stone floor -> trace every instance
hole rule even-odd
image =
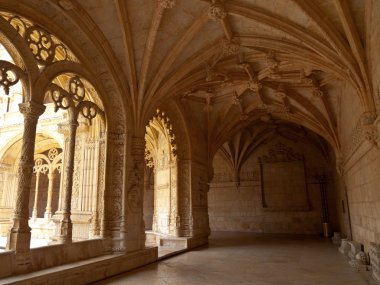
[[[315,237],[276,235],[261,235],[245,233],[212,233],[209,246],[197,249],[141,268],[118,276],[94,283],[98,285],[107,284],[148,285],[207,285],[211,284],[224,285],[250,284],[255,285],[338,285],[370,285],[375,284],[370,277],[369,272],[358,272],[350,267],[345,257],[340,254],[335,246],[329,241]]]

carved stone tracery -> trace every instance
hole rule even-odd
[[[7,96],[9,95],[10,87],[13,86],[19,82],[20,78],[24,75],[24,71],[22,69],[15,65],[7,61],[0,60],[0,85],[4,90],[4,91]]]
[[[68,143],[66,153],[64,184],[64,197],[62,211],[62,218],[60,226],[60,231],[59,238],[61,243],[70,243],[72,238],[72,223],[71,219],[72,197],[74,174],[76,138],[77,129],[79,125],[78,120],[79,113],[83,116],[83,118],[87,119],[90,125],[92,120],[98,115],[104,119],[104,113],[97,104],[86,100],[86,91],[84,83],[79,76],[73,76],[68,81],[66,90],[52,83],[47,91],[47,95],[51,98],[55,106],[55,112],[59,109],[68,110]]]
[[[4,12],[0,12],[0,17],[2,17],[9,22],[9,23],[25,40],[27,44],[34,56],[39,65],[49,65],[55,61],[65,60],[78,62],[77,58],[73,54],[62,42],[53,35],[41,27],[33,23],[29,20],[23,17]]]

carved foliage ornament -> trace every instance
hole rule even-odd
[[[319,98],[323,97],[324,94],[322,90],[321,89],[320,84],[318,80],[310,76],[305,76],[305,72],[303,71],[302,70],[300,76],[301,82],[309,86],[311,86],[312,90],[312,93],[313,97]]]
[[[261,84],[257,78],[253,78],[253,79],[248,81],[247,84],[247,89],[248,89],[254,92],[258,92],[262,87],[262,82]]]
[[[280,62],[276,59],[276,56],[274,51],[270,51],[266,56],[266,60],[268,71],[269,69],[269,78],[274,79],[280,79],[281,77],[280,71],[279,70],[279,66]]]
[[[291,112],[290,104],[288,96],[287,97],[285,86],[282,84],[280,84],[275,92],[275,95],[282,100],[282,104],[278,110],[280,113],[286,116],[290,116]]]
[[[234,40],[222,39],[221,44],[222,54],[226,56],[235,55],[239,53],[240,48],[240,44],[236,41]]]
[[[376,112],[364,112],[361,116],[355,126],[351,133],[350,138],[351,144],[347,144],[342,151],[343,162],[351,155],[364,140],[366,140],[374,146],[378,148],[378,138],[379,140],[378,130],[376,124],[377,115]]]
[[[28,103],[23,103],[19,104],[19,108],[20,112],[24,115],[25,118],[31,118],[36,120],[40,117],[39,116],[43,114],[46,108],[44,105],[40,105],[36,103],[32,102],[26,102]],[[26,135],[27,138],[30,138],[28,137],[30,136]],[[26,129],[29,131],[29,129],[25,128]]]
[[[239,67],[243,68],[245,70],[249,77],[249,79],[247,83],[247,89],[248,89],[254,92],[259,92],[262,88],[262,84],[259,80],[257,74],[252,69],[249,63],[244,61],[240,63],[239,62]]]
[[[161,124],[170,145],[171,154],[172,154],[174,158],[177,156],[177,145],[175,139],[176,139],[173,130],[172,124],[170,123],[170,119],[166,116],[165,112],[161,111],[157,108],[156,115],[152,121],[151,119],[148,126],[153,125],[155,120],[159,122]],[[158,159],[154,156],[154,151],[148,147],[148,143],[146,143],[145,150],[145,159],[147,163],[147,166],[151,168],[155,165],[154,161]],[[147,137],[146,135],[145,140],[147,140],[148,136]]]
[[[302,154],[295,153],[292,149],[281,143],[279,143],[274,146],[274,148],[270,150],[268,155],[261,157],[261,162],[265,163],[278,162],[303,161],[303,157]]]

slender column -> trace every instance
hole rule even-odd
[[[8,235],[7,246],[7,250],[16,250],[16,272],[23,272],[28,270],[30,266],[30,246],[31,230],[28,224],[29,216],[29,198],[34,162],[34,154],[36,131],[39,116],[44,112],[45,106],[31,102],[19,104],[20,111],[24,116],[24,129],[21,152],[21,157],[18,168],[18,174],[16,194],[16,203],[13,218],[13,224]]]
[[[40,174],[41,174],[38,170],[36,173],[36,177],[35,192],[34,203],[32,215],[32,219],[37,219],[37,208],[38,200],[39,186],[39,182]]]
[[[68,141],[69,132],[67,123],[62,123],[58,124],[58,132],[63,136],[64,140],[64,144],[62,156],[60,180],[59,196],[58,203],[58,211],[56,212],[62,212],[64,197],[64,190],[65,174],[64,169],[66,168],[67,154],[66,150],[68,149]]]
[[[90,233],[90,237],[95,237],[100,234],[99,233],[99,216],[98,211],[99,213],[98,202],[98,192],[101,187],[102,186],[98,184],[99,178],[98,180],[99,174],[99,151],[100,145],[99,141],[95,141],[93,161],[94,165],[92,172],[93,174],[91,186],[93,193],[92,191],[92,195],[90,198],[92,201],[91,209],[92,213],[91,226]]]
[[[170,206],[171,206],[170,212],[171,218],[170,230],[171,230],[170,234],[175,236],[178,237],[180,236],[180,226],[179,207],[179,203],[178,182],[178,173],[179,161],[177,157],[175,157],[171,159],[170,168],[171,168],[170,177],[170,184],[171,184],[170,188],[171,202]]]
[[[158,217],[157,208],[158,204],[157,197],[157,165],[155,165],[153,169],[154,181],[153,192],[154,190],[153,197],[154,202],[153,211],[153,215],[152,230],[153,232],[157,232],[159,231],[158,224]]]
[[[48,189],[47,204],[44,216],[45,221],[46,220],[50,220],[52,216],[52,196],[54,181],[55,176],[53,167],[49,170],[48,179]]]
[[[60,235],[58,239],[60,243],[71,243],[72,239],[72,232],[71,209],[71,204],[72,192],[73,180],[74,164],[75,146],[76,132],[78,125],[75,115],[73,110],[69,110],[69,139],[67,151],[67,159],[65,167],[64,198],[62,208],[62,219],[60,223]]]

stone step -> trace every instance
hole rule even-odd
[[[160,246],[165,247],[182,249],[186,249],[188,247],[186,238],[172,238],[168,237],[166,238],[160,238]]]

